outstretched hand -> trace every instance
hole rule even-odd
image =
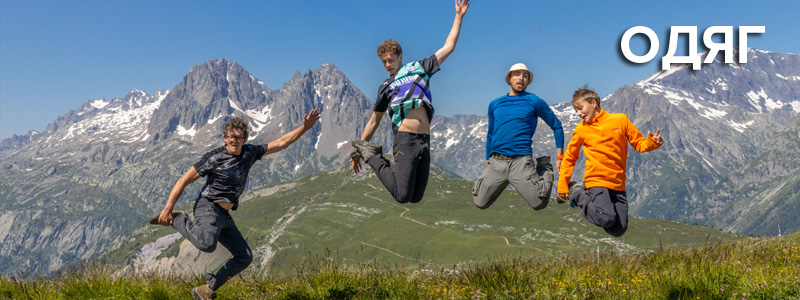
[[[455,0],[455,7],[456,15],[459,16],[463,17],[466,13],[467,9],[469,6],[469,0]]]
[[[351,158],[349,162],[351,163],[354,173],[358,174],[361,170],[362,167],[360,162],[360,158]]]
[[[660,129],[658,129],[653,135],[652,137],[659,145],[664,143],[663,142],[662,136],[660,133]],[[648,136],[652,135],[651,134],[650,130],[649,132],[648,130]]]
[[[303,121],[303,125],[306,130],[311,129],[320,118],[320,114],[316,108],[304,116]]]

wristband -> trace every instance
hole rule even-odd
[[[557,160],[562,160],[564,156],[565,155],[559,155],[555,158],[557,158]]]

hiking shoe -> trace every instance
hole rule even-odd
[[[536,167],[537,173],[540,173],[544,171],[553,171],[553,166],[550,162],[550,156],[541,156],[543,157],[536,158]]]
[[[359,150],[354,149],[349,155],[351,159],[359,159],[361,158],[361,154],[357,151]]]
[[[569,188],[569,200],[570,206],[574,208],[579,206],[577,202],[577,197],[578,193],[586,191],[585,190],[585,186],[583,182],[571,182],[568,184]]]
[[[161,212],[162,211],[158,211],[151,215],[151,216],[148,220],[149,223],[155,225],[159,225],[159,222],[158,222]],[[181,211],[173,211],[173,218],[177,217],[179,214],[183,214],[185,212]]]
[[[363,159],[368,159],[375,155],[382,154],[382,145],[368,142],[363,140],[354,140],[350,142],[354,148],[358,151]]]
[[[207,284],[206,284],[199,286],[192,289],[192,295],[195,300],[206,300],[215,299],[217,295],[216,296],[216,292],[210,289]]]

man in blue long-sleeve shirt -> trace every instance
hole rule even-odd
[[[526,92],[527,87],[533,79],[533,75],[524,64],[518,63],[511,67],[505,78],[510,87],[510,93],[492,101],[488,110],[488,128],[486,146],[486,166],[484,171],[475,183],[473,189],[474,204],[481,209],[488,208],[499,196],[510,182],[534,210],[544,209],[548,205],[554,179],[553,167],[550,161],[550,156],[537,157],[535,166],[532,157],[531,140],[540,117],[553,131],[557,150],[556,168],[559,168],[563,152],[564,137],[561,123],[546,103],[534,94]]]

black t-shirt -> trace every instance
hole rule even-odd
[[[255,145],[245,144],[240,155],[232,155],[224,146],[213,150],[205,154],[194,166],[199,175],[204,177],[207,176],[207,181],[201,191],[200,196],[208,199],[214,202],[225,201],[233,203],[233,210],[238,209],[238,199],[244,190],[247,182],[248,176],[251,166],[265,154],[267,150],[267,145]]]
[[[425,106],[430,123],[434,114],[434,109],[431,102],[431,95],[428,82],[431,76],[440,70],[438,60],[434,54],[429,57],[422,60],[408,63],[404,65],[378,88],[378,94],[373,111],[380,112],[389,112],[390,119],[392,123],[393,132],[396,133],[407,113],[412,109]]]

